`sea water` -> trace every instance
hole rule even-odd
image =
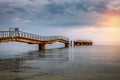
[[[24,52],[18,52],[13,50],[13,53],[12,51],[8,52],[3,50],[0,52],[0,80],[120,80],[120,46],[104,45],[95,45],[93,46],[79,46],[67,48],[55,48],[43,50],[41,51],[35,50]]]

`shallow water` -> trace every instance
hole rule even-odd
[[[17,53],[12,54],[12,52],[3,52],[5,51],[0,52],[0,80],[120,80],[120,46],[80,46],[78,47],[63,48],[53,49],[48,49],[44,51],[34,51]]]

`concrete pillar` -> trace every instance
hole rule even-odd
[[[65,48],[68,48],[69,47],[69,43],[65,43]]]
[[[45,44],[39,44],[39,50],[44,50],[45,48]]]

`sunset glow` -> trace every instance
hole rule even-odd
[[[105,27],[101,28],[97,28],[99,29],[92,27],[88,28],[84,28],[80,29],[82,28],[76,29],[71,30],[71,32],[69,32],[74,34],[70,34],[74,36],[75,39],[76,37],[76,39],[80,37],[84,39],[91,39],[97,41],[113,41],[111,42],[116,41],[116,42],[120,41],[120,36],[119,38],[120,34],[119,36],[120,32],[120,28],[113,28],[115,27],[107,28]],[[98,34],[95,34],[96,33]],[[89,35],[91,36],[88,36]]]
[[[120,15],[114,15],[116,14],[112,15],[106,15],[102,17],[104,18],[101,18],[99,24],[100,26],[109,27],[120,27]]]

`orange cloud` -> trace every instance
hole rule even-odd
[[[108,13],[108,15],[103,15],[98,19],[96,23],[97,23],[97,26],[108,27],[120,27],[120,15],[118,14],[113,13],[111,14]]]

